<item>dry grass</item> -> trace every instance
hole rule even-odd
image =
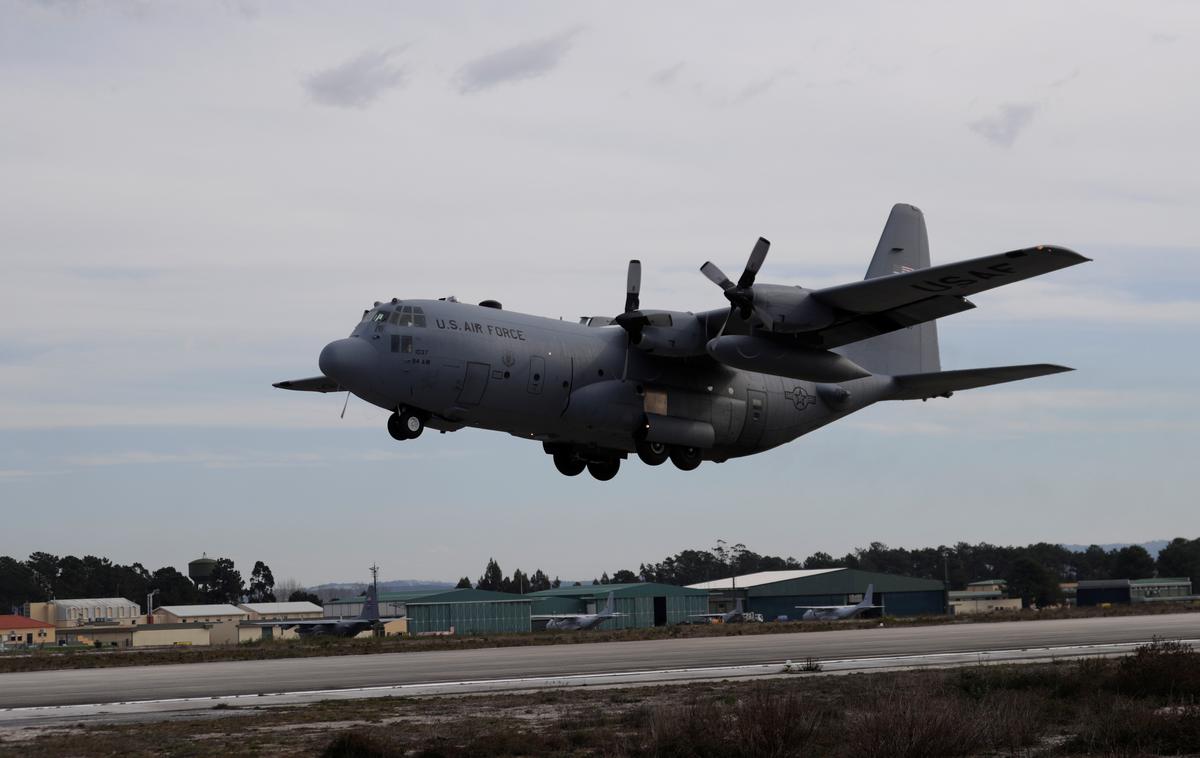
[[[0,755],[43,756],[232,756],[261,755],[477,758],[491,756],[599,756],[604,758],[788,756],[1073,755],[1180,755],[1200,752],[1200,708],[1193,684],[1200,679],[1200,654],[1174,643],[1156,642],[1125,658],[838,676],[791,677],[743,682],[696,683],[669,687],[567,690],[467,697],[328,701],[310,706],[263,710],[231,708],[188,720],[82,727],[0,746]]]

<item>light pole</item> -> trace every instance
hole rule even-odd
[[[152,623],[153,602],[154,596],[158,594],[161,590],[155,589],[147,594],[147,623]]]

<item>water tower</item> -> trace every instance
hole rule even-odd
[[[207,588],[211,581],[212,576],[217,560],[208,558],[205,552],[202,557],[189,562],[188,567],[188,576],[197,586],[201,586]]]

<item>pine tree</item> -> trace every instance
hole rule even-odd
[[[207,601],[214,603],[235,603],[240,602],[245,590],[244,582],[239,571],[235,570],[235,563],[229,558],[219,558],[214,566],[208,586]]]
[[[456,585],[455,589],[469,589],[473,586],[469,578],[465,576],[460,579]]]
[[[500,591],[504,581],[504,577],[503,572],[494,558],[490,558],[484,573],[480,578],[476,584],[476,589],[495,591]]]
[[[248,601],[254,603],[275,602],[274,588],[275,582],[270,568],[263,561],[256,561],[252,571],[248,590]]]

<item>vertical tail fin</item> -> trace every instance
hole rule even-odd
[[[869,584],[861,602],[857,605],[860,607],[869,607],[873,605],[873,584]]]
[[[940,372],[940,360],[936,326],[935,322],[927,322],[844,346],[836,350],[873,373],[892,375]],[[865,277],[871,279],[930,267],[929,243],[923,213],[913,205],[897,204],[892,209]]]
[[[735,609],[738,613],[744,613],[743,604],[743,599],[739,596],[736,600]]]
[[[367,587],[367,595],[360,616],[362,620],[377,621],[380,617],[377,595],[374,585]]]
[[[612,614],[614,611],[614,592],[608,593],[606,604],[602,612],[604,614]]]

